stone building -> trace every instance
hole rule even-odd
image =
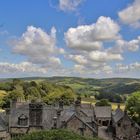
[[[130,118],[127,113],[126,111],[122,111],[120,108],[120,106],[118,106],[118,108],[113,112],[112,113],[112,120],[113,136],[117,139],[136,140],[140,140],[140,127],[131,119]]]
[[[98,124],[98,125],[103,126],[109,126],[111,123],[111,106],[95,106],[95,111],[94,109],[95,114],[94,112],[95,116],[95,119]]]
[[[61,128],[65,128],[73,131],[79,134],[86,136],[92,137],[97,136],[97,125],[95,121],[94,122],[93,106],[89,105],[90,106],[82,105],[81,106],[81,101],[77,100],[74,105],[68,106],[63,106],[63,102],[61,100],[58,106],[50,106],[40,102],[36,103],[26,102],[12,102],[10,109],[10,110],[3,114],[0,114],[0,140],[6,140],[35,131],[46,130]]]
[[[13,101],[9,110],[6,110],[6,112],[0,113],[0,140],[9,140],[14,137],[20,136],[34,131],[57,129],[61,128],[70,130],[81,135],[89,137],[93,137],[98,136],[101,127],[107,127],[105,128],[111,127],[112,131],[113,129],[112,136],[112,140],[113,140],[114,137],[116,140],[126,139],[125,138],[129,140],[137,140],[133,137],[139,134],[140,130],[139,126],[128,117],[128,115],[119,108],[116,110],[112,112],[110,107],[107,106],[101,107],[94,106],[90,104],[81,104],[81,100],[82,99],[78,98],[73,105],[68,106],[64,106],[63,104],[63,100],[60,100],[58,105],[53,106],[44,104],[45,103],[37,102],[19,102]]]

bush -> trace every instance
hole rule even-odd
[[[12,140],[100,140],[97,138],[87,138],[74,133],[66,130],[48,130],[50,131],[45,131],[35,132],[28,134],[22,137],[19,137]]]

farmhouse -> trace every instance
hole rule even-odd
[[[26,134],[31,132],[44,130],[57,129],[61,128],[70,130],[81,135],[89,137],[94,137],[99,135],[99,131],[98,133],[100,127],[105,126],[106,128],[111,127],[113,131],[112,132],[112,140],[114,139],[118,140],[120,138],[131,138],[131,140],[135,140],[134,137],[139,135],[140,130],[139,126],[128,117],[128,115],[119,108],[115,111],[113,112],[111,111],[111,107],[103,106],[105,107],[94,107],[93,105],[89,104],[81,104],[81,100],[82,99],[78,98],[77,99],[74,104],[73,104],[69,106],[64,106],[63,104],[63,100],[59,101],[58,105],[47,105],[41,102],[24,102],[12,101],[11,104],[10,109],[6,110],[6,112],[0,114],[0,140],[9,140],[12,138]]]

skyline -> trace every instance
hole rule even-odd
[[[20,77],[45,76],[43,77],[58,76],[71,76],[97,78],[125,77],[136,78],[140,78],[140,4],[140,0],[91,0],[46,0],[48,1],[40,0],[26,0],[22,1],[14,0],[12,1],[4,0],[0,2],[0,74],[0,78]]]

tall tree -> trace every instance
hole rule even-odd
[[[133,93],[132,95],[128,97],[126,104],[126,108],[128,112],[128,113],[132,118],[133,119],[139,123],[140,125],[140,91]]]

